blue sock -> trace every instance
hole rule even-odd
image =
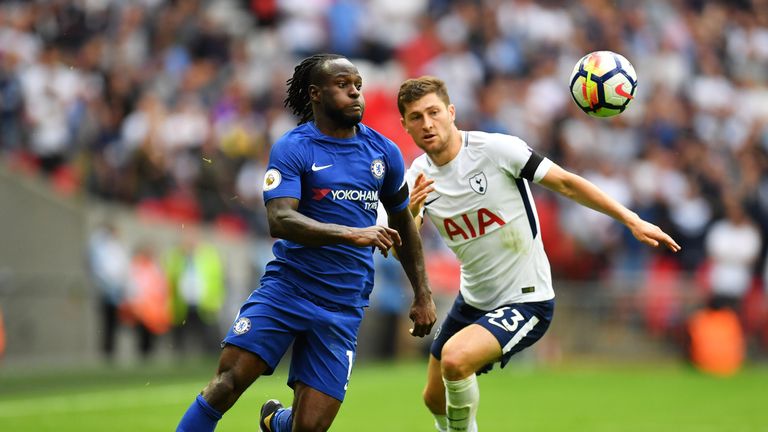
[[[177,427],[176,432],[213,432],[217,423],[221,418],[222,414],[208,404],[202,396],[198,395],[196,399],[190,406],[182,418]]]
[[[292,422],[293,418],[292,413],[292,408],[290,407],[288,408],[280,409],[276,411],[272,418],[270,422],[270,427],[273,432],[292,432]]]

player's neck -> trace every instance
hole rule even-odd
[[[342,126],[330,121],[325,121],[315,118],[315,127],[324,135],[334,138],[346,139],[356,136],[358,129],[358,125],[348,126]]]
[[[443,147],[440,151],[428,154],[433,163],[438,166],[443,166],[454,160],[460,152],[462,144],[462,133],[454,126],[449,137],[447,145]]]

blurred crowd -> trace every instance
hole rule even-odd
[[[0,2],[0,154],[15,168],[48,176],[61,193],[82,193],[135,206],[137,212],[187,222],[201,222],[261,238],[268,237],[260,188],[270,145],[297,122],[284,108],[285,82],[301,57],[318,52],[336,52],[350,57],[362,71],[367,105],[364,121],[399,143],[408,162],[420,154],[400,126],[394,97],[402,78],[434,74],[447,81],[460,128],[512,133],[558,163],[585,176],[626,205],[671,233],[684,248],[675,257],[642,246],[611,219],[536,189],[543,236],[556,276],[570,279],[641,278],[651,292],[678,275],[691,275],[705,291],[740,309],[748,298],[755,322],[768,323],[764,297],[768,281],[768,0],[636,0],[632,1],[496,0],[30,0]],[[626,112],[611,120],[598,120],[581,113],[568,95],[568,78],[576,60],[595,49],[620,52],[634,64],[640,81],[636,97]],[[425,241],[436,263],[446,253],[433,233]]]
[[[114,223],[104,222],[93,230],[88,239],[87,265],[92,282],[98,293],[100,309],[100,348],[106,359],[115,360],[120,328],[132,328],[136,331],[137,353],[145,360],[156,350],[159,337],[169,333],[171,337],[169,345],[184,356],[191,352],[209,354],[217,352],[224,318],[222,313],[227,297],[227,278],[223,256],[214,245],[208,242],[194,229],[186,230],[179,242],[163,250],[150,241],[139,242],[132,249],[125,235]]]

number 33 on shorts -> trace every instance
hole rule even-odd
[[[502,306],[489,312],[485,312],[474,322],[490,332],[496,339],[502,349],[501,365],[504,366],[512,355],[533,344],[543,336],[549,327],[554,309],[554,300],[546,300],[537,302],[515,303]]]
[[[531,345],[542,337],[549,325],[549,319],[545,318],[542,322],[535,310],[539,309],[548,310],[549,314],[544,317],[551,316],[551,302],[539,302],[535,303],[520,303],[501,307],[486,314],[478,323],[491,332],[499,342],[503,353],[502,366],[508,360],[508,356]]]
[[[505,306],[486,314],[489,323],[498,327],[503,330],[510,332],[515,332],[518,328],[520,322],[525,320],[525,318],[518,310],[507,306]]]

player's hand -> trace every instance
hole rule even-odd
[[[373,246],[380,250],[382,254],[386,257],[390,248],[394,245],[401,246],[401,239],[399,233],[393,228],[376,225],[365,228],[355,228],[351,234],[351,244],[360,247]]]
[[[419,215],[423,207],[428,194],[434,191],[434,187],[432,185],[435,181],[432,179],[427,179],[423,173],[419,173],[415,180],[413,189],[411,191],[410,195],[409,210],[414,218]]]
[[[413,328],[409,329],[410,334],[417,337],[423,337],[429,334],[436,321],[436,308],[431,295],[428,295],[423,297],[414,299],[413,303],[410,310],[409,316],[413,323]]]
[[[657,226],[638,217],[636,221],[628,225],[629,228],[636,239],[644,243],[653,247],[657,247],[663,245],[673,252],[678,252],[681,248],[672,238]]]

